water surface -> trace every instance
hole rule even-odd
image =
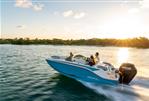
[[[0,45],[0,101],[61,101],[118,101],[148,101],[149,97],[149,74],[148,76],[149,68],[149,49],[126,48],[118,47],[110,47],[88,46],[65,46],[43,45]],[[129,86],[108,87],[90,84],[84,82],[80,83],[72,79],[70,79],[61,75],[51,68],[48,65],[45,60],[46,59],[53,55],[69,55],[70,51],[76,54],[81,54],[89,56],[97,51],[100,53],[101,60],[109,62],[113,64],[117,69],[121,63],[125,62],[129,62],[134,63],[138,70],[137,76],[135,78],[130,84]]]

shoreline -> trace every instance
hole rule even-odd
[[[109,46],[118,47],[122,47],[139,48],[149,48],[149,39],[144,37],[138,37],[140,38],[135,38],[129,39],[131,38],[125,39],[101,39],[97,38],[89,39],[80,39],[76,40],[70,39],[72,40],[55,39],[36,39],[38,38],[34,39],[25,38],[23,39],[24,38],[6,39],[0,39],[0,43],[1,45],[4,44],[21,45],[69,45],[74,46],[72,45],[83,46],[98,46],[105,47]]]

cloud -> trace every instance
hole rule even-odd
[[[64,14],[61,14],[65,17],[71,17],[75,19],[79,19],[85,17],[86,13],[84,12],[76,12],[72,10],[69,10],[62,13]]]
[[[16,0],[15,7],[26,8],[31,8],[36,11],[41,11],[43,9],[44,5],[42,4],[34,4],[33,5],[32,0]]]
[[[17,25],[16,28],[21,29],[25,29],[27,27],[24,25]]]
[[[65,17],[69,17],[74,15],[74,12],[72,10],[68,10],[68,11],[63,12],[63,16]]]
[[[79,19],[84,17],[86,14],[87,13],[81,12],[80,13],[76,13],[74,16],[75,19]]]
[[[44,5],[42,4],[35,4],[37,5],[33,5],[33,9],[36,11],[41,11],[43,9]]]
[[[32,7],[33,4],[32,3],[30,0],[16,0],[16,2],[15,6],[18,7],[24,8],[28,8]]]

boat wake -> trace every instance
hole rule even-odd
[[[127,101],[148,101],[149,97],[149,88],[148,90],[149,84],[149,80],[147,78],[137,77],[136,78],[130,85],[122,85],[122,84],[117,86],[105,85],[99,85],[85,82],[81,81],[80,82],[87,87],[95,91],[96,93],[101,94],[107,97],[107,98],[112,100],[113,101],[126,101],[127,98]]]

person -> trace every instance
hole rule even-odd
[[[95,65],[95,60],[93,55],[91,55],[89,59],[89,65],[91,66]]]
[[[74,53],[70,52],[70,56],[65,59],[65,60],[70,61],[72,61],[73,54]]]
[[[95,54],[95,61],[96,63],[100,62],[99,53],[97,51]]]

